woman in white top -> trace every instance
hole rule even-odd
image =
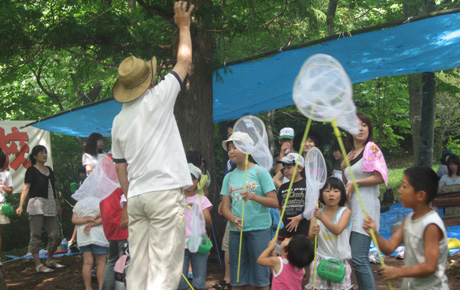
[[[104,142],[102,134],[97,133],[91,133],[86,144],[82,158],[82,164],[85,168],[88,175],[93,171],[98,161],[107,155],[103,151]]]
[[[459,157],[455,155],[451,155],[448,160],[447,163],[448,170],[448,174],[443,175],[441,179],[440,179],[438,192],[444,192],[453,191],[452,187],[450,191],[446,186],[457,185],[460,187],[460,161]]]
[[[346,185],[346,190],[352,213],[352,225],[350,243],[352,254],[352,266],[355,271],[359,288],[369,290],[376,289],[373,273],[370,265],[368,257],[371,241],[371,237],[366,233],[362,227],[363,221],[365,216],[351,179],[350,169],[356,178],[366,211],[378,225],[380,216],[379,185],[383,183],[387,183],[387,167],[382,153],[376,144],[371,141],[373,130],[369,117],[363,114],[358,113],[359,125],[359,134],[355,135],[349,135],[347,140],[352,149],[347,155],[352,167],[347,169],[344,161],[341,166],[344,173],[343,180]]]

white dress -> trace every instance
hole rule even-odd
[[[380,204],[379,197],[380,193],[379,188],[379,184],[374,186],[360,186],[359,189],[366,210],[368,214],[375,222],[377,231],[379,230],[380,218]],[[350,203],[350,207],[352,212],[352,227],[351,231],[354,232],[369,236],[362,227],[365,216],[360,203],[357,193],[354,191],[352,195]],[[361,159],[351,166],[351,169],[357,181],[374,175],[374,172],[363,172],[363,157]],[[347,167],[345,171],[345,176],[349,183],[352,181],[350,173],[350,168]]]

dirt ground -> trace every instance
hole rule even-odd
[[[68,256],[56,259],[61,263],[67,265],[65,269],[61,269],[49,274],[36,274],[32,260],[22,260],[6,263],[1,270],[8,289],[14,290],[35,289],[55,289],[82,290],[84,287],[81,277],[81,272],[82,258],[80,255]],[[450,256],[448,260],[450,264],[446,272],[449,280],[450,289],[460,289],[460,255]],[[208,262],[208,273],[206,286],[213,290],[212,286],[221,280],[224,274],[224,266],[219,264],[217,258],[211,258]],[[388,285],[377,272],[379,265],[372,265],[375,275],[378,289],[389,289]],[[397,260],[391,257],[386,257],[384,262],[388,265],[397,266],[402,266],[405,261]],[[393,289],[400,289],[401,280],[394,280],[392,283]],[[96,277],[93,277],[93,289],[98,289]],[[356,281],[353,276],[353,281],[356,286]]]

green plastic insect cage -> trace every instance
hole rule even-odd
[[[12,216],[16,213],[15,212],[13,208],[10,204],[6,203],[4,203],[1,208],[2,214],[8,216]]]
[[[212,242],[208,238],[203,235],[202,236],[202,241],[198,248],[198,253],[204,254],[208,254],[210,251],[212,247]],[[189,245],[190,239],[188,239],[187,244],[188,247]]]
[[[318,266],[317,272],[320,277],[324,279],[329,280],[336,282],[341,282],[344,278],[346,270],[345,269],[344,265],[337,259],[332,258],[330,259],[321,260]]]

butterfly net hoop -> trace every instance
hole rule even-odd
[[[327,169],[325,161],[323,156],[321,152],[318,148],[314,147],[309,150],[305,159],[305,171],[307,186],[306,194],[305,199],[305,209],[304,213],[306,218],[310,220],[313,215],[314,211],[317,205],[317,202],[319,198],[319,191],[324,185],[326,181],[327,175]]]
[[[352,84],[347,74],[340,63],[336,59],[331,56],[323,54],[315,54],[306,60],[301,69],[294,83],[293,90],[293,99],[299,111],[308,118],[318,121],[330,121],[334,119],[338,119],[344,112],[352,101]]]
[[[236,122],[233,128],[233,142],[238,149],[245,154],[250,154],[258,164],[268,170],[272,169],[273,159],[270,152],[268,144],[268,137],[264,123],[260,118],[250,115],[241,118]]]

